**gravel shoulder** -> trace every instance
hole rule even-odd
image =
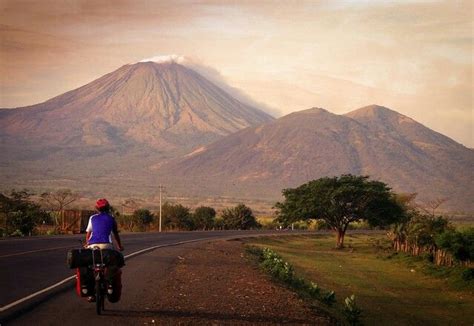
[[[275,283],[244,256],[244,244],[240,241],[216,241],[206,243],[187,245],[185,251],[177,257],[177,262],[174,269],[170,271],[164,286],[151,300],[150,310],[158,313],[141,320],[145,324],[216,325],[285,324],[330,325],[329,319],[317,313],[294,293]]]

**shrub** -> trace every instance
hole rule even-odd
[[[154,219],[154,215],[147,209],[139,209],[134,211],[132,216],[136,221],[139,224],[145,226],[147,226],[152,223]]]
[[[255,217],[251,209],[243,204],[236,205],[236,207],[225,209],[222,214],[222,218],[225,229],[236,229],[243,230],[254,229],[262,226],[257,222]]]
[[[450,229],[440,234],[436,237],[436,245],[440,248],[445,250],[452,254],[455,259],[462,262],[472,260],[474,259],[474,229],[472,227],[462,231],[458,231]]]
[[[194,229],[194,225],[191,216],[190,209],[180,204],[165,203],[162,208],[163,224],[169,229],[173,229],[190,230]]]
[[[284,261],[281,256],[280,256],[272,250],[265,247],[261,252],[261,266],[276,279],[284,282],[293,288],[312,298],[319,300],[328,305],[331,305],[336,302],[334,291],[329,291],[322,295],[321,294],[322,291],[316,283],[308,282],[304,279],[296,276],[292,265]]]
[[[214,227],[215,223],[216,212],[214,208],[205,206],[201,206],[197,208],[196,208],[193,214],[192,215],[193,225],[195,229],[203,229],[201,230],[211,229]]]
[[[0,213],[1,221],[5,228],[3,232],[7,235],[18,236],[23,236],[32,234],[35,227],[44,221],[49,221],[50,217],[39,205],[31,201],[30,198],[32,194],[25,190],[23,191],[12,191],[8,196],[0,193]]]
[[[317,284],[311,281],[308,287],[308,292],[311,297],[316,299],[319,298],[320,298],[321,290]]]
[[[463,280],[466,281],[470,281],[474,280],[474,268],[466,268],[462,273],[461,275]]]
[[[247,247],[247,252],[254,255],[258,256],[262,267],[266,271],[276,279],[285,283],[291,288],[299,293],[303,297],[317,300],[329,306],[331,306],[337,303],[336,296],[334,291],[325,291],[319,287],[319,285],[313,282],[309,282],[295,274],[293,267],[274,251],[268,248],[260,249],[256,247]],[[356,325],[360,324],[360,317],[362,313],[361,309],[355,304],[355,296],[353,295],[350,297],[345,299],[343,307],[339,306],[336,306],[336,311],[343,314],[350,325]]]
[[[355,300],[355,296],[354,294],[349,297],[347,297],[344,301],[344,309],[343,311],[346,318],[350,325],[358,325],[360,324],[361,310],[356,304]]]
[[[334,291],[330,291],[323,295],[322,298],[322,302],[330,306],[336,302],[335,293]]]
[[[292,281],[294,277],[294,272],[293,268],[289,263],[284,261],[280,256],[271,250],[266,247],[263,251],[263,259],[262,266],[274,277],[282,281],[287,282]]]

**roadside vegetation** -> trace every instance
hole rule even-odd
[[[81,197],[77,194],[65,188],[54,192],[35,194],[27,190],[13,190],[8,193],[0,193],[0,237],[42,235],[52,235],[57,234],[79,232],[85,229],[89,217],[95,211],[85,210],[69,209],[71,205]],[[167,231],[220,230],[240,230],[257,229],[262,227],[255,216],[251,208],[243,204],[227,208],[218,213],[214,208],[207,206],[200,206],[194,209],[178,204],[165,202],[162,208],[162,230]],[[135,201],[129,199],[123,206],[134,209],[127,215],[112,206],[112,213],[116,219],[121,231],[139,232],[154,231],[159,230],[159,212],[153,211],[146,208],[140,208]]]
[[[251,247],[268,248],[290,264],[293,274],[304,280],[305,284],[312,284],[319,289],[319,297],[334,290],[334,297],[337,303],[333,307],[325,305],[326,309],[346,322],[344,311],[347,297],[351,302],[351,297],[355,294],[355,311],[360,310],[359,322],[370,325],[470,325],[474,319],[474,283],[462,277],[465,267],[459,265],[455,267],[437,266],[422,257],[413,257],[404,253],[397,253],[393,251],[391,242],[385,234],[371,235],[348,234],[345,249],[334,249],[333,238],[329,235],[296,236],[281,238],[263,238],[247,241]]]
[[[316,223],[316,227],[325,227],[334,231],[336,236],[335,245],[331,243],[331,237],[324,235],[274,239],[251,240],[251,245],[261,249],[250,249],[259,256],[263,269],[302,295],[325,303],[328,295],[333,294],[335,304],[332,311],[336,316],[350,324],[387,324],[391,325],[410,324],[422,325],[471,324],[474,319],[474,227],[456,228],[447,218],[436,215],[436,210],[446,199],[431,200],[426,207],[417,206],[414,201],[416,194],[394,194],[386,184],[363,176],[343,175],[338,177],[314,180],[295,188],[283,189],[284,201],[277,203],[277,221],[287,226],[297,223]],[[383,234],[375,235],[349,235],[346,240],[346,231],[354,227],[378,229]]]
[[[258,222],[251,209],[244,204],[240,204],[234,207],[224,209],[219,215],[214,208],[207,206],[200,206],[192,210],[188,207],[178,204],[174,204],[166,202],[162,207],[162,229],[166,231],[183,231],[206,230],[245,230],[262,228]],[[114,209],[114,214],[121,230],[134,231],[151,231],[159,229],[159,213],[153,213],[146,209],[137,209],[130,215],[121,214]]]
[[[295,291],[303,298],[312,302],[313,306],[330,314],[339,318],[344,315],[346,320],[350,325],[356,325],[360,324],[361,309],[357,306],[355,296],[353,295],[345,299],[342,304],[336,300],[335,292],[331,290],[326,290],[322,288],[316,283],[307,280],[296,273],[292,264],[284,260],[281,256],[271,249],[252,246],[247,246],[247,252],[256,257],[262,269],[271,275],[276,281],[281,282],[286,286]]]
[[[30,198],[34,195],[26,190],[20,191],[13,190],[7,194],[0,194],[0,236],[22,236],[33,235],[37,233],[36,230],[37,226],[51,224],[53,223],[53,219],[51,215],[43,209],[41,207],[38,203],[35,202]]]

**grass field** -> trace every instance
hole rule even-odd
[[[341,301],[352,294],[356,294],[356,301],[363,311],[363,324],[371,325],[474,325],[474,298],[472,283],[464,288],[452,281],[433,276],[422,272],[423,263],[404,258],[394,258],[383,247],[385,235],[347,235],[345,242],[346,246],[353,247],[342,250],[334,250],[335,238],[331,235],[313,235],[281,238],[262,238],[249,241],[249,244],[273,249],[294,266],[297,274],[320,285],[323,289],[335,291],[337,300]]]

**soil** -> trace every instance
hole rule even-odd
[[[185,250],[178,252],[176,263],[171,271],[166,274],[166,279],[160,281],[160,291],[152,291],[154,296],[147,298],[149,303],[146,309],[151,312],[160,312],[156,314],[147,314],[145,318],[141,318],[142,324],[153,325],[237,325],[251,325],[258,324],[262,325],[283,324],[306,325],[330,325],[332,320],[320,312],[316,311],[294,293],[282,286],[272,281],[269,276],[262,272],[244,253],[244,246],[242,241],[219,241],[186,245]]]

